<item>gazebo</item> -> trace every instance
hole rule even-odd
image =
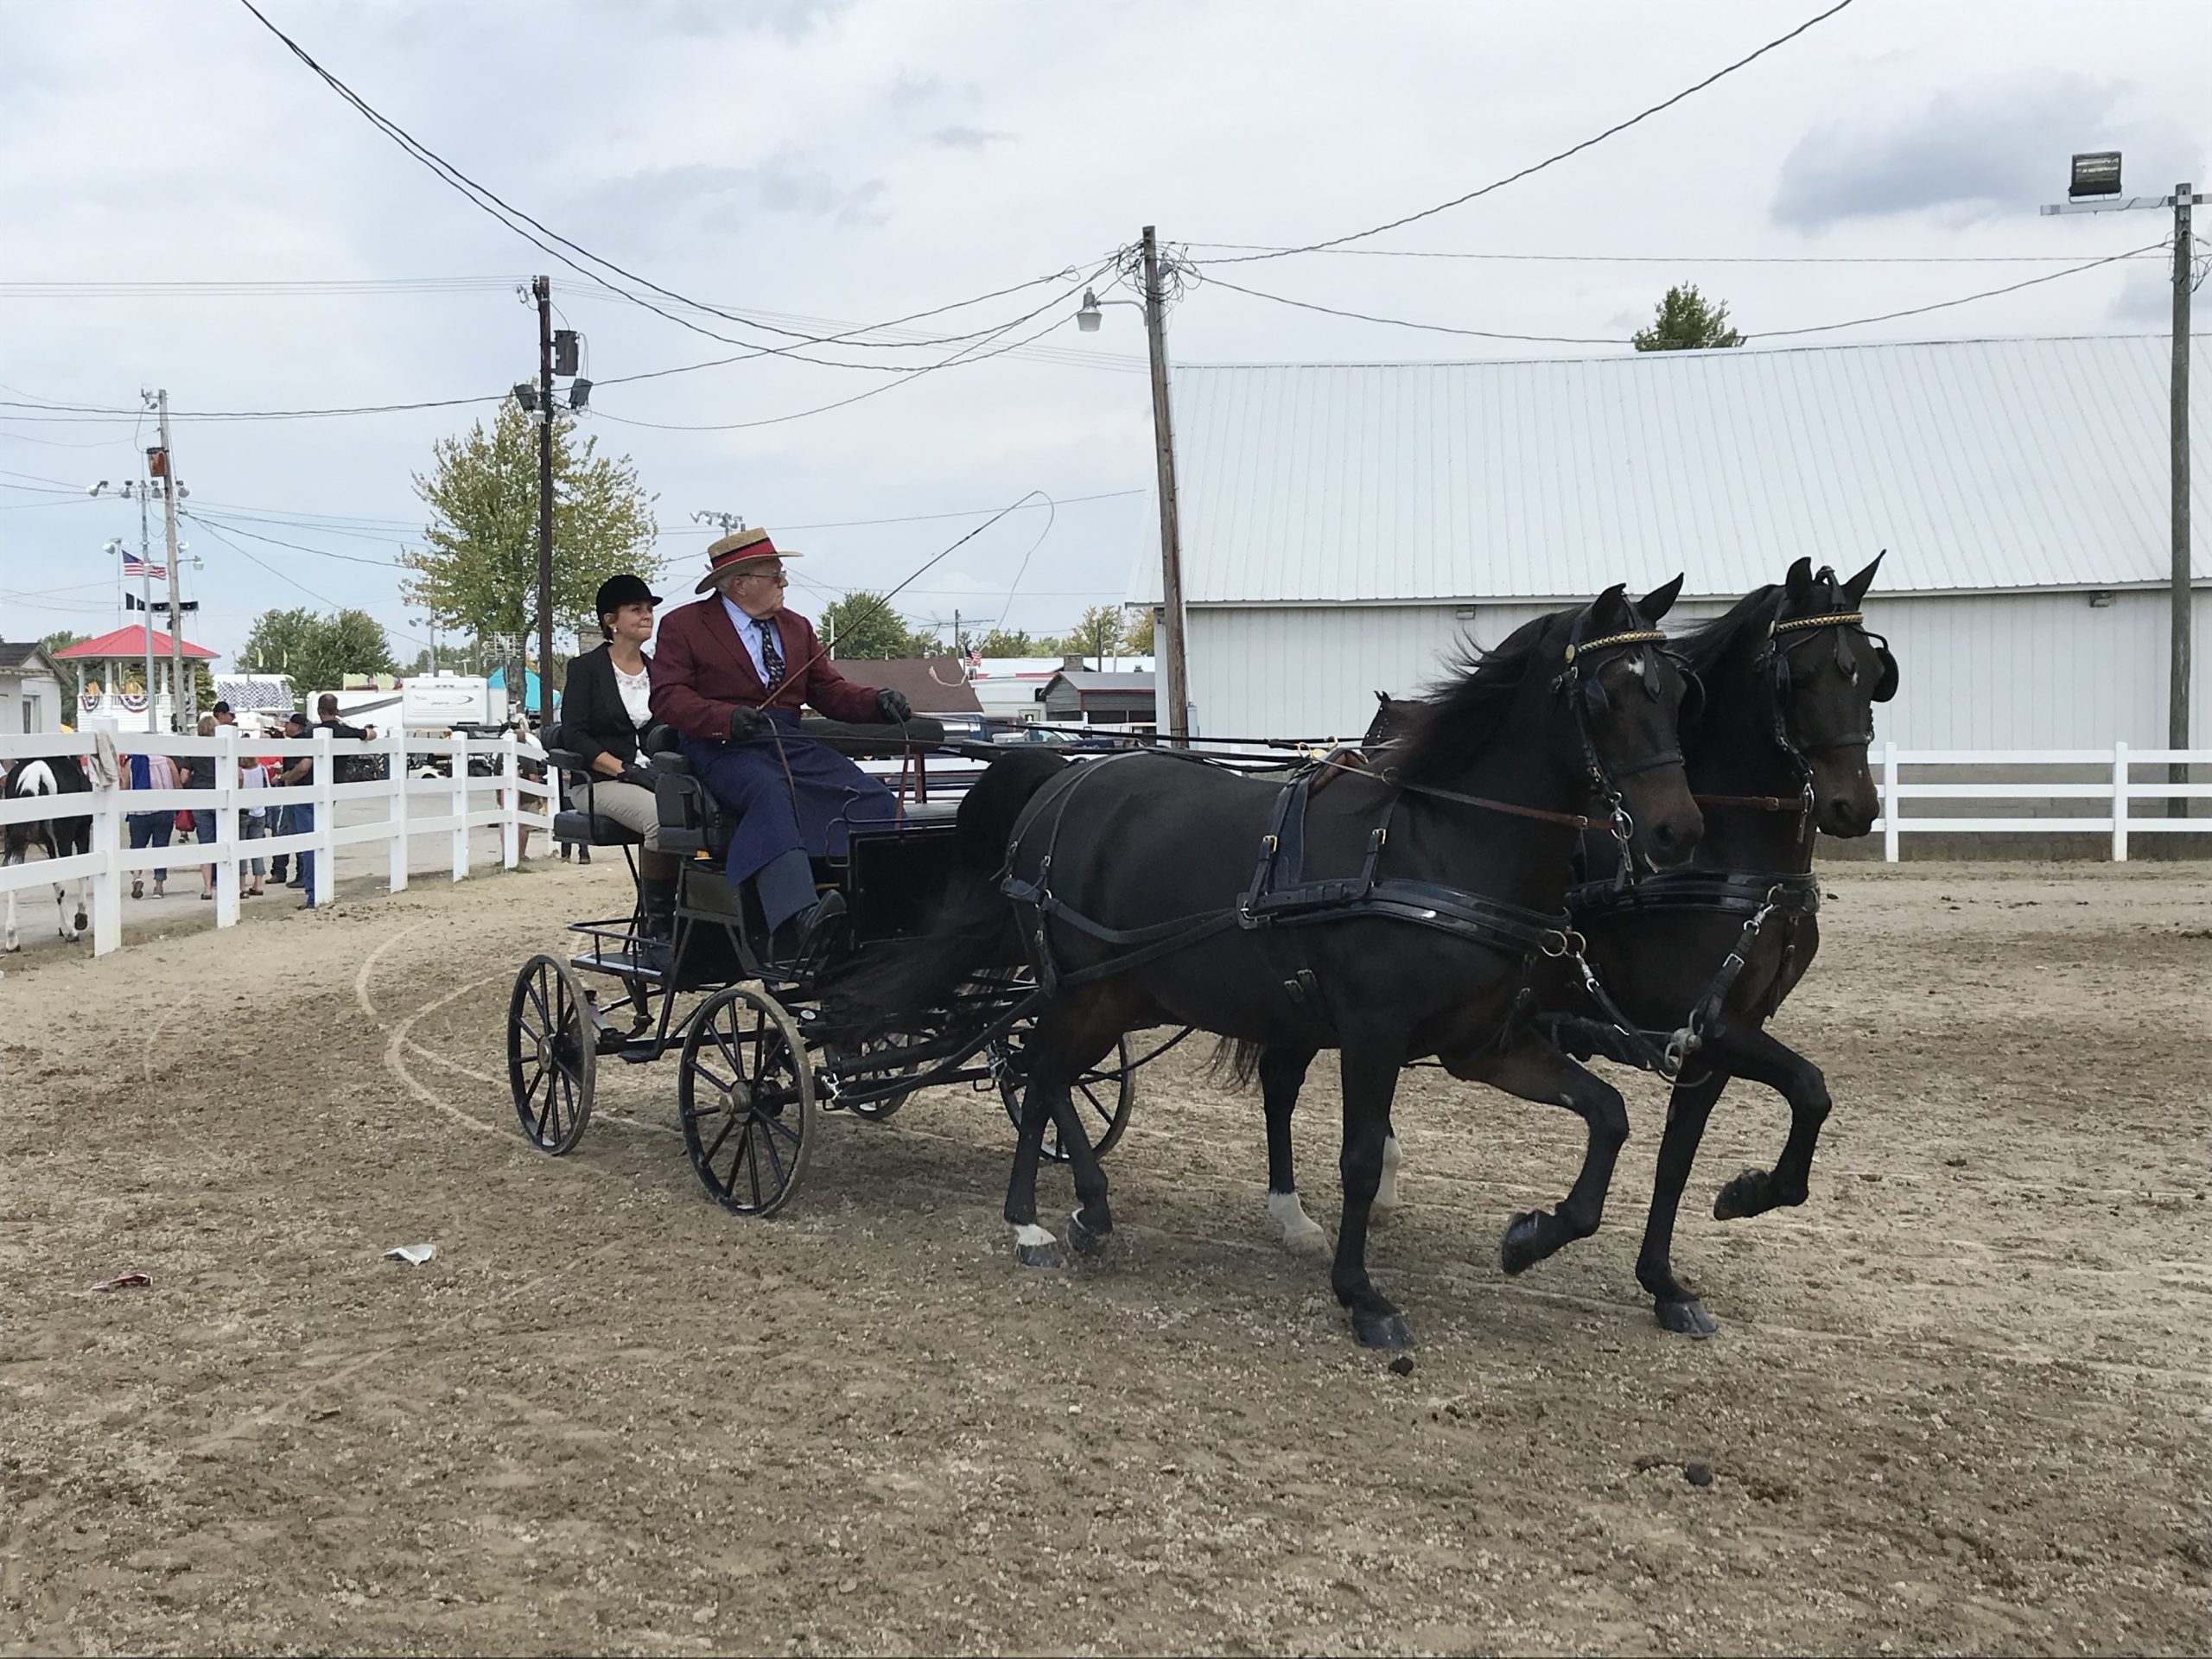
[[[171,635],[145,624],[118,629],[108,634],[50,653],[55,660],[76,664],[79,677],[78,701],[79,721],[103,716],[131,721],[144,718],[149,732],[173,729],[175,713],[184,703],[176,686],[164,683],[172,661]],[[193,661],[213,661],[220,653],[186,640],[181,643],[181,657]],[[150,652],[154,683],[150,697],[144,674]]]

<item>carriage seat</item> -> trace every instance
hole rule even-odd
[[[643,837],[626,826],[583,810],[563,806],[553,815],[553,836],[559,842],[598,847],[641,844]],[[548,763],[558,776],[559,799],[589,802],[589,781],[594,776],[580,753],[563,747],[559,722],[546,727],[543,739]]]
[[[681,751],[679,734],[670,726],[658,722],[647,731],[641,747],[654,778],[662,851],[681,857],[703,853],[718,861],[725,859],[734,823],[734,817],[694,774]],[[911,749],[932,750],[945,742],[943,721],[917,716],[902,728],[859,725],[808,716],[802,719],[802,732],[853,758],[896,758]],[[915,822],[950,818],[957,810],[957,800],[907,805],[902,816]]]

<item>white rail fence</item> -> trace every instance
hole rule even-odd
[[[500,738],[432,737],[396,730],[371,741],[336,740],[325,729],[308,740],[243,738],[234,727],[208,737],[111,732],[123,766],[131,753],[216,758],[214,789],[135,790],[95,786],[92,794],[0,802],[0,826],[91,813],[91,851],[55,861],[41,858],[0,869],[0,895],[16,893],[19,922],[48,925],[43,908],[22,896],[90,878],[93,953],[104,955],[122,944],[122,896],[132,878],[158,868],[215,866],[215,925],[228,928],[238,920],[239,860],[314,854],[312,899],[320,906],[334,897],[337,849],[379,841],[389,843],[389,888],[395,893],[408,887],[410,837],[449,836],[451,880],[464,880],[471,868],[470,830],[493,826],[502,830],[500,863],[510,868],[518,863],[521,830],[528,827],[550,835],[552,808],[548,785],[520,776],[521,763],[542,759],[542,751],[510,733]],[[127,820],[133,814],[213,811],[216,838],[206,845],[129,847]],[[0,767],[33,758],[87,757],[98,734],[91,728],[73,734],[0,735]],[[248,790],[238,784],[242,757],[315,758],[313,778],[304,784]],[[253,808],[311,807],[313,828],[294,833],[242,838],[239,816]],[[338,783],[336,761],[353,755],[384,760],[384,776],[369,781]],[[449,759],[452,776],[428,779],[408,777],[410,756]],[[365,822],[340,823],[337,807],[348,801],[380,801],[383,813]],[[495,775],[471,775],[470,758],[496,761]]]
[[[1883,810],[1874,827],[1883,835],[1885,860],[1898,861],[1901,837],[1907,834],[2035,835],[2096,834],[2109,836],[2112,860],[2126,861],[2131,835],[2168,833],[2212,835],[2212,816],[2172,817],[2138,814],[2131,804],[2146,800],[2195,800],[2212,798],[2212,783],[2167,781],[2164,774],[2171,765],[2212,768],[2212,750],[2132,749],[2122,742],[2108,748],[2057,751],[1902,751],[1885,742],[1873,757]],[[1908,813],[1904,804],[1917,800],[1981,801],[2036,804],[2055,802],[2094,802],[2103,810],[2094,816],[2044,816],[2031,811],[1980,817],[1937,817]],[[1904,779],[1906,767],[1977,772],[2097,768],[2102,774],[2098,780],[2051,781],[2027,779]],[[2160,776],[2136,776],[2136,767],[2157,768]]]

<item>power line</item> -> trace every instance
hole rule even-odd
[[[1751,265],[1974,264],[2062,264],[2074,262],[2077,255],[1775,255],[1756,256],[1704,255],[1677,256],[1520,251],[1480,251],[1326,247],[1310,249],[1243,243],[1193,242],[1181,245],[1191,249],[1212,249],[1283,254],[1316,251],[1345,257],[1386,257],[1497,262],[1689,265],[1711,264]],[[2137,253],[2117,256],[2123,258],[2145,257]]]
[[[362,607],[344,605],[305,586],[286,572],[233,542],[205,519],[194,517],[201,527],[232,550],[334,610],[358,609]],[[427,646],[429,642],[420,637],[379,623],[385,634]]]
[[[2014,292],[2140,255],[2163,245],[2155,243],[2148,247],[2101,258],[1995,289],[1899,310],[1836,322],[1785,329],[1761,331],[1746,338],[1769,339],[1805,335],[1916,315]]]
[[[1594,337],[1529,334],[1478,329],[1384,316],[1327,306],[1252,289],[1207,273],[1203,278],[1204,283],[1293,308],[1352,320],[1465,337],[1529,342],[1581,345],[1618,345],[1628,343],[1624,337],[1611,336]]]
[[[1245,254],[1211,264],[1239,264],[1332,249],[1402,226],[1464,205],[1558,164],[1669,109],[1741,69],[1848,8],[1854,0],[1838,0],[1836,3],[1693,85],[1570,147],[1460,196],[1372,227],[1313,244],[1272,251]]]
[[[274,537],[247,529],[230,518],[212,519],[200,512],[187,509],[180,515],[213,529],[219,524],[233,532],[259,542],[335,561],[367,565],[388,570],[405,570],[408,567],[395,559],[374,559],[355,555],[338,553]]]
[[[0,300],[42,298],[252,297],[456,293],[505,291],[527,277],[365,277],[325,279],[245,279],[107,281],[32,280],[0,282]]]

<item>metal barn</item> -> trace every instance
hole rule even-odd
[[[2165,743],[2169,623],[2168,340],[2161,335],[1632,354],[1573,361],[1179,367],[1174,391],[1192,698],[1200,734],[1357,735],[1372,713],[1374,690],[1414,690],[1466,639],[1491,645],[1523,620],[1624,579],[1644,588],[1687,572],[1681,620],[1713,613],[1803,554],[1847,574],[1888,550],[1868,612],[1904,664],[1904,691],[1879,713],[1880,735],[1911,749],[2064,748]],[[2204,525],[2212,514],[2212,395],[2196,375],[2192,410],[2196,591],[2192,733],[2212,736],[2212,568]],[[1158,601],[1157,543],[1138,556],[1132,593]]]

